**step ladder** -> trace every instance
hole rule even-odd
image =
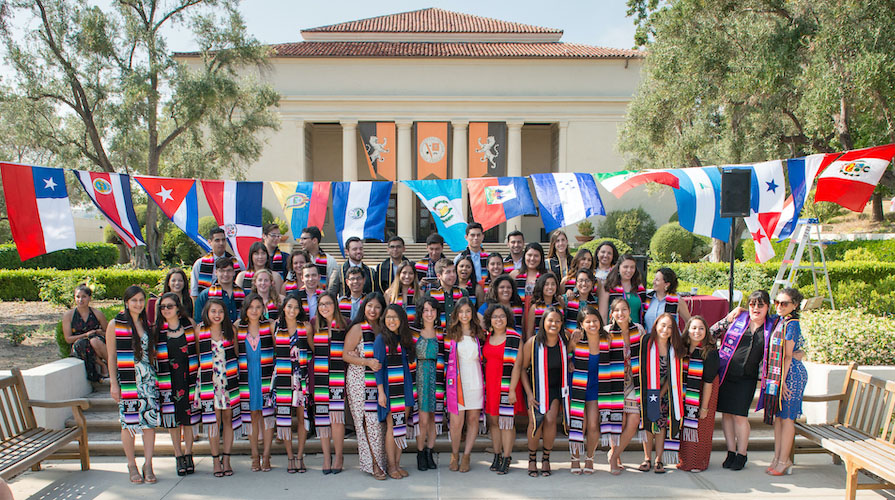
[[[828,302],[831,308],[835,310],[835,306],[820,234],[820,224],[817,218],[799,219],[784,255],[782,262],[774,281],[770,296],[772,301],[780,289],[792,286],[796,281],[798,270],[810,270],[812,274],[815,297],[823,297],[821,302]],[[821,295],[821,287],[818,282],[820,273],[822,273],[825,287],[825,294]],[[801,264],[806,250],[810,264]],[[815,258],[815,251],[819,253]]]

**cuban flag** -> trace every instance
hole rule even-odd
[[[573,224],[594,215],[605,215],[605,211],[596,187],[596,183],[593,175],[581,173],[548,173],[531,175],[540,207],[542,220],[548,233],[558,228]]]
[[[73,170],[86,193],[111,224],[122,241],[130,248],[145,245],[137,218],[134,211],[130,183],[130,177],[126,174]]]
[[[211,252],[211,247],[205,238],[198,232],[198,200],[196,183],[195,179],[186,179],[135,175],[134,179],[139,185],[159,207],[170,220],[188,236],[207,252]]]
[[[262,240],[262,202],[263,182],[243,182],[219,180],[202,180],[202,186],[208,203],[217,223],[224,229],[229,242],[241,265],[245,268],[249,259],[249,249],[252,243]]]
[[[818,178],[817,188],[815,192],[815,203],[822,201],[829,201],[855,212],[862,212],[867,203],[870,199],[874,190],[895,154],[895,144],[889,144],[865,149],[848,151],[827,166],[821,173]]]
[[[325,223],[326,209],[329,201],[331,182],[270,182],[272,188],[282,207],[293,236],[296,240],[304,228],[314,226],[321,229]]]
[[[462,187],[460,179],[440,180],[429,180],[401,181],[413,191],[424,205],[428,208],[434,219],[438,233],[442,235],[453,251],[460,251],[466,248],[468,244],[465,238],[465,234],[467,225],[462,206]]]
[[[750,215],[744,219],[755,244],[756,262],[764,262],[772,258],[775,254],[771,242],[773,232],[780,218],[784,203],[785,185],[783,167],[781,159],[755,164],[752,168],[752,179],[750,203]]]
[[[58,168],[36,167],[6,163],[0,163],[0,167],[9,222],[16,248],[22,261],[47,253],[66,248],[76,248],[75,232],[63,170]]]
[[[333,183],[333,215],[337,239],[344,257],[344,242],[351,237],[358,237],[362,239],[372,239],[383,241],[384,237],[387,211],[392,187],[392,182],[339,182]]]
[[[839,157],[842,153],[830,153],[826,154],[816,154],[787,160],[787,166],[790,190],[790,194],[784,202],[783,210],[773,231],[772,238],[785,239],[790,237],[794,231],[806,199],[813,185],[818,173]]]
[[[692,233],[711,237],[727,242],[729,238],[731,218],[720,218],[720,194],[721,176],[718,167],[714,166],[707,167],[695,167],[669,170],[678,178],[679,188],[674,190],[680,225]]]
[[[513,217],[536,214],[537,212],[529,187],[527,178],[521,177],[484,177],[480,178],[470,178],[466,181],[469,194],[469,201],[474,220],[482,225],[485,231]]]

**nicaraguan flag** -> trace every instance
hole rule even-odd
[[[334,182],[333,187],[333,215],[337,239],[344,257],[344,242],[351,237],[355,236],[363,239],[375,239],[383,242],[384,236],[387,211],[392,187],[392,182]]]
[[[462,207],[462,187],[460,179],[450,179],[429,180],[401,181],[411,189],[428,209],[433,216],[438,232],[442,235],[453,251],[460,251],[466,248],[468,243],[465,238],[465,233],[467,225]]]
[[[536,214],[537,212],[529,187],[527,177],[482,177],[480,178],[470,178],[466,180],[469,193],[469,200],[473,218],[477,222],[481,223],[485,231],[511,218],[523,215]]]
[[[89,197],[112,225],[118,235],[125,244],[131,248],[141,245],[146,246],[134,211],[130,183],[130,177],[126,174],[74,170],[76,177]]]
[[[294,239],[298,239],[303,229],[312,226],[323,228],[330,194],[330,182],[276,182],[270,183],[282,207]]]
[[[211,252],[211,247],[205,238],[198,232],[198,200],[196,183],[195,179],[186,179],[135,175],[134,179],[138,184],[160,208],[167,217],[188,236],[207,252]]]
[[[598,193],[593,175],[581,173],[548,173],[531,175],[540,207],[542,220],[548,233],[556,229],[576,223],[594,215],[605,215],[605,211],[600,197]]]
[[[66,248],[76,248],[75,232],[63,170],[58,168],[36,167],[6,163],[0,163],[0,173],[3,183],[8,217],[13,238],[22,261],[47,253]]]
[[[707,236],[727,242],[729,238],[731,218],[720,218],[720,190],[721,176],[718,167],[714,166],[707,167],[697,167],[669,170],[679,178],[679,188],[674,190],[678,210],[679,224],[684,228],[695,234]]]
[[[202,185],[208,204],[217,223],[224,229],[230,245],[245,270],[249,259],[249,251],[251,244],[257,241],[261,241],[262,233],[262,203],[263,183],[222,180],[202,180]]]

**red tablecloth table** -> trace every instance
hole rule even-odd
[[[683,297],[687,304],[691,315],[700,315],[704,317],[710,326],[719,321],[726,316],[729,311],[728,307],[728,303],[726,299],[712,296],[702,295]]]

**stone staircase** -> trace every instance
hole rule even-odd
[[[378,264],[388,257],[387,243],[366,242],[364,245],[364,263],[370,266],[374,266]],[[413,261],[419,260],[427,256],[426,243],[405,243],[405,257]],[[334,256],[341,265],[345,260],[341,254],[338,243],[321,243],[320,248],[325,252]],[[452,260],[457,253],[450,250],[449,247],[445,246],[444,252],[444,256]],[[503,254],[507,253],[504,245],[493,244],[489,245]]]

